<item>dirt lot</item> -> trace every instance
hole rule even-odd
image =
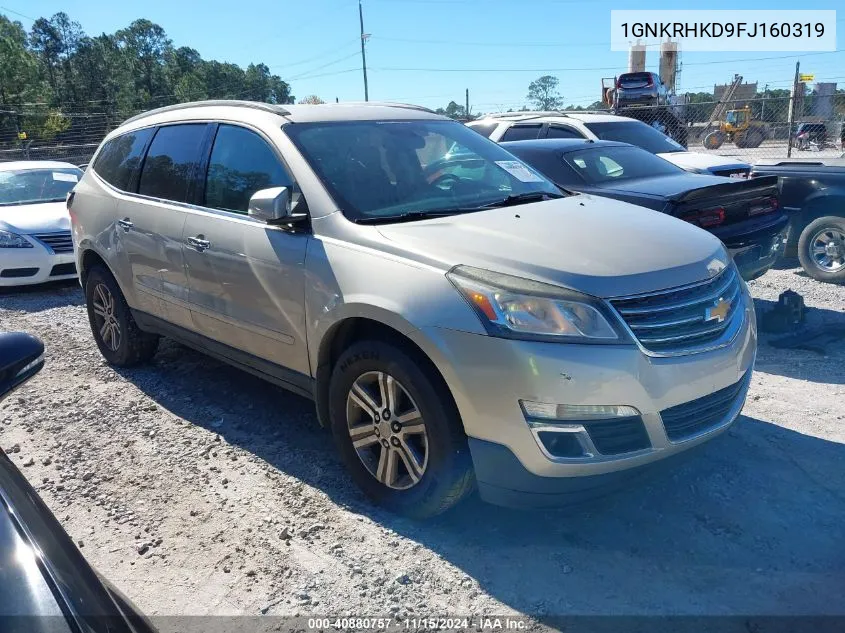
[[[438,520],[417,524],[387,514],[369,505],[346,478],[307,401],[168,341],[150,366],[123,372],[107,367],[92,342],[79,289],[71,285],[0,294],[0,329],[32,331],[46,342],[48,358],[44,371],[0,406],[0,446],[11,454],[92,563],[149,614],[535,614],[845,614],[845,408],[845,342],[830,345],[826,353],[775,350],[762,339],[748,404],[738,424],[675,469],[645,485],[583,508],[549,512],[519,512],[490,507],[474,499]],[[845,288],[820,284],[790,268],[772,271],[752,285],[760,313],[789,286],[806,296],[810,322],[845,322]]]

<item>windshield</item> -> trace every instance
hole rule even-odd
[[[58,168],[52,169],[40,168],[9,171],[0,171],[0,205],[4,206],[42,203],[63,201],[82,175],[82,171],[74,168]]]
[[[616,122],[587,123],[586,127],[600,139],[628,143],[634,145],[654,154],[686,151],[684,147],[664,134],[652,127],[639,121],[620,121]]]
[[[599,184],[644,178],[675,175],[684,171],[665,160],[636,147],[598,147],[566,153],[563,159],[589,184]]]
[[[286,132],[321,179],[348,219],[355,221],[373,221],[405,214],[446,214],[470,212],[501,201],[506,197],[530,194],[560,196],[560,190],[544,177],[499,146],[458,122],[435,120],[371,121],[306,123],[284,126]]]

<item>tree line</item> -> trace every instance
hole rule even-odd
[[[203,59],[197,50],[186,46],[175,47],[161,26],[145,19],[139,19],[112,34],[88,35],[77,22],[61,11],[49,18],[38,18],[27,32],[21,23],[0,14],[0,110],[8,117],[12,111],[39,111],[38,122],[16,123],[43,138],[59,133],[71,125],[63,114],[101,113],[118,116],[179,102],[206,99],[244,99],[275,103],[293,103],[291,86],[262,63],[251,63],[245,68],[231,63]]]

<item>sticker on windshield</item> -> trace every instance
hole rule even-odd
[[[54,181],[73,182],[78,182],[78,177],[76,174],[68,173],[56,172],[52,172],[52,177]]]
[[[518,161],[494,161],[498,166],[522,182],[543,182],[543,179],[528,169],[525,165]]]

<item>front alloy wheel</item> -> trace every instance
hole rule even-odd
[[[414,486],[421,480],[427,468],[429,455],[426,426],[419,409],[410,394],[396,378],[382,371],[371,371],[363,374],[354,381],[347,396],[346,415],[349,434],[358,457],[372,476],[385,486],[397,490],[405,490]]]
[[[95,325],[104,344],[111,350],[115,352],[119,349],[121,341],[121,330],[115,312],[115,300],[108,287],[103,283],[99,283],[94,287],[93,308]]]

